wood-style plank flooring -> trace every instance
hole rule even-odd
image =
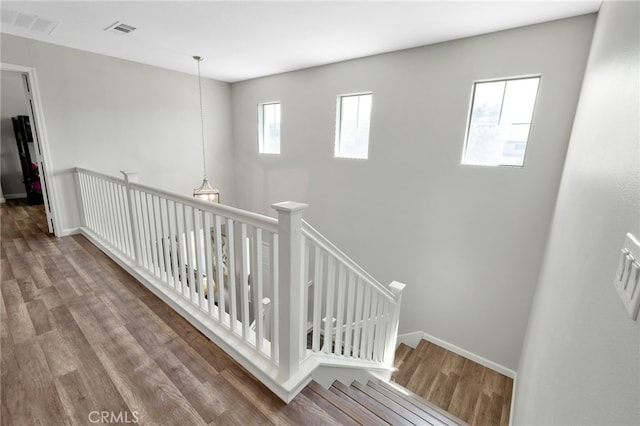
[[[483,425],[500,426],[509,424],[509,420],[513,380],[501,374],[425,340],[421,340],[415,349],[403,344],[397,348],[395,364],[398,370],[394,375],[393,380],[428,401],[447,411],[472,425]]]

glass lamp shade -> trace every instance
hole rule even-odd
[[[220,203],[219,190],[212,188],[208,181],[208,178],[204,177],[201,187],[194,189],[193,193],[193,197],[197,199],[209,202]]]

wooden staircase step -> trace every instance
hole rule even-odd
[[[349,387],[336,380],[330,389],[335,392],[340,392],[364,407],[372,413],[384,421],[392,425],[410,425],[413,424],[382,404],[361,391],[353,387]]]
[[[458,418],[452,414],[437,406],[428,402],[418,395],[403,387],[401,391],[398,389],[397,385],[392,385],[392,384],[380,381],[378,384],[379,387],[383,388],[392,393],[399,396],[412,404],[418,408],[436,417],[446,425],[469,425],[466,422]]]
[[[363,423],[357,421],[348,415],[342,410],[319,394],[313,391],[307,386],[300,392],[307,397],[309,401],[313,402],[341,425],[351,425],[356,426]]]
[[[417,415],[411,410],[396,402],[391,398],[387,397],[370,386],[362,384],[358,382],[353,382],[352,386],[385,406],[411,423],[417,425],[429,425],[433,426],[441,424],[439,423],[433,423]]]
[[[434,409],[424,410],[426,409],[417,406],[409,400],[400,395],[398,390],[390,390],[373,381],[368,381],[367,386],[389,399],[408,410],[428,423],[433,425],[444,426],[450,424],[450,422],[443,421],[442,414]],[[424,404],[429,407],[428,403]]]
[[[374,425],[380,423],[380,419],[349,398],[346,398],[341,392],[328,390],[313,380],[307,387],[307,388],[327,401],[360,424],[365,425]]]

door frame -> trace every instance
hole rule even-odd
[[[62,236],[62,227],[60,223],[59,195],[52,174],[52,164],[43,110],[37,78],[36,69],[32,67],[25,66],[0,62],[0,71],[18,72],[26,76],[29,85],[32,104],[32,124],[39,142],[39,149],[36,149],[36,155],[40,157],[37,160],[46,166],[40,168],[40,173],[45,205],[45,209],[49,231],[54,233],[57,237]]]

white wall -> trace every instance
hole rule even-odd
[[[640,64],[640,2],[604,2],[600,11],[572,134],[550,238],[518,372],[513,424],[522,425],[640,425],[640,325],[629,318],[612,284],[619,254],[627,231],[640,236],[640,97],[639,86]]]
[[[2,192],[6,198],[26,197],[26,190],[23,181],[23,175],[17,146],[11,118],[20,115],[28,115],[28,108],[21,73],[1,71],[0,98],[0,181],[2,188]],[[36,162],[35,151],[32,155],[32,161]],[[29,149],[34,145],[30,143]]]
[[[43,106],[52,162],[49,169],[53,171],[62,209],[62,228],[78,227],[78,220],[71,168],[80,166],[119,177],[119,170],[137,170],[140,175],[140,181],[190,196],[194,187],[198,187],[202,179],[202,165],[197,77],[141,64],[8,35],[1,34],[1,62],[36,68]],[[224,202],[234,204],[233,157],[230,114],[230,84],[203,78],[203,92],[208,171],[211,182],[219,187]]]
[[[237,167],[238,203],[241,208],[272,214],[270,203],[286,200],[308,202],[307,219],[382,282],[397,280],[407,283],[399,332],[423,331],[513,370],[517,365],[534,289],[536,285],[593,28],[594,16],[580,17],[232,84],[233,124]],[[460,162],[473,80],[533,74],[542,73],[540,92],[524,169],[461,167]],[[373,106],[368,161],[333,159],[336,94],[373,91]],[[257,155],[257,103],[277,100],[282,102],[282,144],[280,157]]]

